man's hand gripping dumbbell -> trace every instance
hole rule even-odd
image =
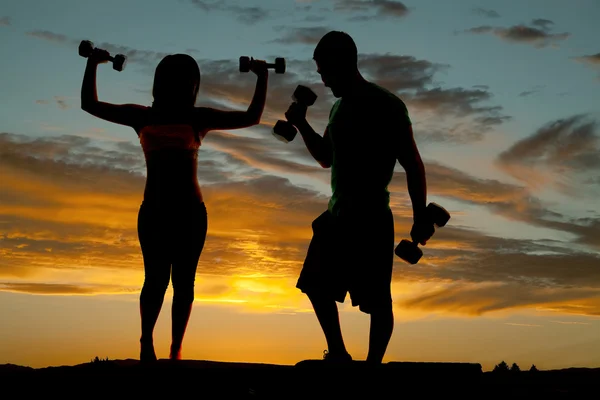
[[[308,108],[314,104],[318,96],[309,88],[302,85],[298,85],[292,96],[293,103],[289,108],[298,107]],[[292,141],[295,137],[297,133],[296,127],[288,121],[278,120],[273,128],[272,134],[280,140],[286,143]]]
[[[395,249],[395,254],[402,259],[411,264],[415,264],[419,261],[423,254],[421,249],[418,247],[418,243],[425,244],[422,240],[421,235],[414,226],[411,232],[412,241],[406,240],[402,240]],[[450,218],[450,213],[436,203],[430,203],[426,209],[427,221],[422,225],[431,227],[427,229],[433,229],[434,224],[438,227],[444,227]]]

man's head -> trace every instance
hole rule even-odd
[[[347,33],[339,31],[330,31],[321,38],[314,51],[313,58],[317,65],[317,72],[321,75],[323,83],[332,90],[335,97],[342,97],[351,84],[358,74],[357,61],[358,57],[358,53],[356,45],[354,41]]]

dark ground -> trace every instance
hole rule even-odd
[[[540,399],[553,398],[600,398],[600,369],[575,368],[560,370],[498,374],[491,372],[483,373],[479,364],[452,363],[415,363],[391,362],[377,368],[369,367],[359,361],[345,367],[328,366],[321,361],[302,362],[293,366],[184,360],[174,363],[164,359],[152,366],[140,365],[137,360],[112,360],[94,362],[73,366],[51,367],[36,369],[11,365],[0,365],[0,393],[12,395],[4,398],[31,398],[39,396],[86,399],[91,398],[165,398],[170,394],[183,395],[187,398],[232,399],[334,399],[345,398],[374,399],[435,398],[476,398],[480,399],[499,398],[507,399],[518,398]]]

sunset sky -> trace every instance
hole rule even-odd
[[[326,343],[308,300],[295,286],[311,236],[311,222],[328,206],[330,170],[321,168],[311,157],[300,137],[287,145],[272,137],[271,128],[284,114],[297,84],[309,86],[320,96],[308,113],[309,122],[321,134],[334,98],[321,82],[311,55],[318,40],[329,30],[345,30],[355,39],[360,55],[359,67],[365,77],[398,94],[407,105],[427,172],[428,199],[445,207],[453,217],[423,249],[423,259],[414,267],[396,257],[392,286],[397,324],[384,361],[436,361],[479,362],[487,371],[502,360],[527,368],[600,367],[600,28],[600,3],[596,0],[407,0],[403,2],[388,0],[102,0],[4,0],[0,12],[3,61],[0,68],[0,362],[38,367],[84,363],[97,356],[110,359],[139,358],[139,293],[144,278],[136,225],[146,177],[143,153],[134,130],[93,117],[80,109],[80,88],[86,61],[76,51],[83,38],[111,52],[127,54],[128,64],[122,73],[105,64],[98,67],[98,92],[100,101],[149,105],[155,65],[168,53],[188,53],[197,59],[202,75],[198,105],[245,111],[251,99],[257,77],[238,72],[238,57],[246,55],[272,62],[276,56],[287,58],[286,74],[270,74],[267,101],[261,125],[247,129],[209,132],[200,149],[198,174],[209,217],[207,241],[198,266],[195,303],[182,353],[188,359],[288,364],[321,357]],[[347,302],[339,307],[347,346],[354,359],[366,358],[370,320]],[[397,242],[408,237],[412,216],[404,172],[398,164],[391,188]],[[154,335],[158,357],[169,356],[171,287]]]

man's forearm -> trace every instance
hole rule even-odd
[[[407,185],[412,204],[414,222],[419,222],[427,219],[426,211],[427,191],[427,187],[425,171],[424,167],[422,163],[416,163],[415,166],[406,172]]]
[[[297,126],[297,128],[303,138],[307,148],[312,156],[318,162],[324,167],[326,167],[328,163],[323,151],[323,137],[316,133],[307,121]]]

